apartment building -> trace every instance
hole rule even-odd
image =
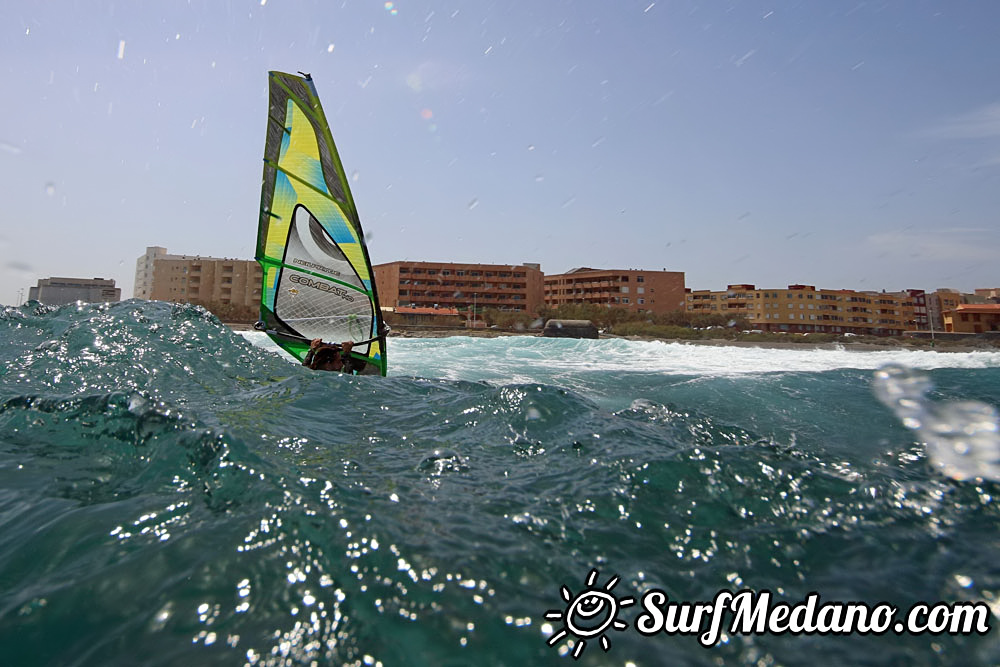
[[[81,278],[51,277],[38,280],[36,286],[29,287],[29,300],[34,300],[51,305],[61,305],[80,301],[88,303],[115,302],[121,300],[121,289],[116,287],[114,279],[92,278]]]
[[[262,278],[262,272],[258,263],[254,260],[205,257],[196,257],[189,259],[157,259],[153,266],[150,299],[182,303],[198,303],[210,308],[213,304],[230,305],[236,307],[256,307],[260,302]]]
[[[261,294],[262,272],[256,260],[249,260],[169,254],[162,246],[147,247],[145,254],[137,259],[135,284],[133,292],[136,298],[203,305],[224,320],[249,320],[256,316]]]
[[[402,261],[373,265],[377,292],[381,306],[390,308],[407,307],[427,307],[454,308],[467,313],[469,309],[495,308],[500,310],[537,313],[542,304],[543,275],[538,264],[503,265],[489,264]]]
[[[133,298],[152,299],[153,275],[154,263],[158,260],[179,260],[196,259],[196,255],[184,255],[168,254],[166,247],[152,246],[146,248],[146,253],[137,259],[133,290]]]
[[[686,289],[685,300],[685,309],[689,312],[696,313],[738,315],[752,320],[753,306],[755,301],[758,297],[755,285],[749,284],[730,284],[725,291],[696,290]]]
[[[858,292],[850,290],[826,290],[807,285],[789,285],[787,289],[759,289],[749,284],[729,285],[725,291],[698,290],[687,292],[687,307],[688,311],[740,315],[744,316],[754,328],[769,332],[808,333],[815,332],[843,334],[847,333],[890,336],[900,334],[915,327],[915,308],[913,296],[907,292]]]
[[[596,304],[627,309],[636,312],[664,313],[685,309],[684,272],[609,269],[575,268],[566,273],[544,277],[544,301],[546,306],[557,307],[566,304]]]

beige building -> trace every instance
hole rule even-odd
[[[255,318],[260,303],[262,280],[262,272],[258,263],[254,260],[207,257],[192,255],[170,255],[162,247],[149,247],[145,255],[137,260],[136,285],[134,291],[138,298],[179,303],[190,303],[202,305],[224,320],[249,320]]]
[[[473,307],[477,310],[488,308],[510,311],[537,313],[542,303],[542,273],[538,264],[505,265],[399,261],[373,266],[378,297],[381,306],[390,308],[409,307],[454,308],[464,312]]]
[[[133,290],[133,298],[152,299],[153,271],[155,261],[163,259],[179,260],[194,259],[195,255],[181,255],[169,254],[166,248],[157,246],[146,247],[146,253],[137,259]]]
[[[648,312],[658,314],[685,309],[684,272],[633,270],[609,270],[586,268],[577,268],[563,274],[544,276],[544,300],[546,306],[557,307],[566,304],[595,304],[621,308],[636,312]]]
[[[260,301],[262,278],[261,266],[254,260],[246,260],[204,257],[191,259],[158,259],[154,264],[150,299],[182,303],[217,304],[256,307]]]
[[[1000,332],[1000,304],[990,304],[959,304],[954,309],[943,312],[944,331],[949,332],[978,334],[988,332]]]
[[[757,289],[754,285],[737,284],[728,286],[727,290],[715,292],[706,290],[689,291],[687,295],[687,309],[691,312],[700,312],[739,315],[746,317],[752,327],[765,332],[858,334],[879,335],[899,335],[915,326],[915,307],[913,297],[910,293],[860,292],[849,290],[825,290],[806,285],[789,285],[787,289]]]

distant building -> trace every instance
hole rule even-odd
[[[60,305],[81,301],[89,303],[112,302],[121,301],[121,289],[116,287],[113,279],[94,278],[90,279],[79,278],[51,277],[43,279],[39,279],[37,285],[29,288],[29,299],[52,305]]]
[[[980,289],[975,289],[974,293],[978,296],[985,298],[988,303],[1000,303],[1000,288],[984,288]]]
[[[179,303],[190,303],[202,305],[224,320],[231,319],[242,320],[254,318],[260,303],[262,280],[262,272],[258,263],[254,260],[166,254],[166,248],[150,247],[145,255],[137,260],[136,284],[135,293],[138,298]]]
[[[396,308],[382,307],[383,315],[386,322],[391,325],[409,325],[434,326],[460,328],[467,325],[466,320],[456,308],[410,307],[401,306]]]
[[[989,303],[991,304],[959,304],[954,309],[943,312],[944,331],[949,332],[976,334],[980,333],[1000,331],[1000,304]]]
[[[404,261],[374,265],[376,287],[381,306],[393,308],[410,307],[453,308],[465,312],[474,307],[477,311],[487,308],[536,314],[542,305],[543,275],[538,264],[507,265]]]
[[[630,311],[660,314],[685,309],[684,273],[680,272],[613,269],[609,270],[582,267],[560,274],[545,276],[544,302],[548,307],[556,307],[567,304],[594,304],[626,309]]]
[[[687,298],[687,311],[739,315],[744,316],[753,328],[768,332],[807,333],[813,332],[866,334],[887,336],[898,335],[915,327],[915,309],[913,296],[907,292],[858,292],[851,290],[826,290],[807,285],[789,285],[787,289],[759,289],[749,284],[729,285],[726,291],[711,292],[707,290],[689,291]]]

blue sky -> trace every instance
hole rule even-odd
[[[0,62],[6,98],[0,106],[0,176],[4,201],[0,234],[0,303],[17,303],[19,291],[48,276],[111,277],[130,296],[136,258],[151,244],[179,253],[251,258],[255,243],[269,69],[312,72],[354,191],[374,263],[398,260],[538,262],[549,275],[579,266],[683,270],[688,288],[718,290],[733,282],[778,288],[794,283],[851,289],[1000,287],[1000,39],[1000,4],[989,2],[726,2],[598,0],[366,2],[104,2],[0,4]]]

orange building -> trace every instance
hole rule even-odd
[[[958,304],[954,309],[943,312],[944,330],[948,332],[965,333],[980,333],[1000,331],[1000,304]]]
[[[544,302],[548,307],[556,307],[566,304],[595,304],[621,308],[637,312],[664,313],[685,309],[684,272],[607,269],[577,268],[563,274],[545,276]]]
[[[373,266],[380,306],[391,308],[406,307],[427,307],[454,308],[466,312],[471,306],[477,309],[492,308],[536,314],[542,304],[543,275],[538,264],[505,265],[399,261]]]

